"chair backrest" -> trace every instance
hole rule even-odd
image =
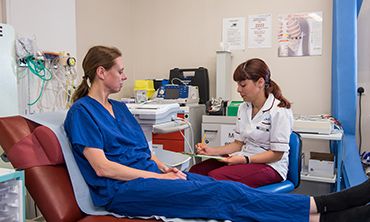
[[[39,125],[20,116],[4,117],[0,118],[0,144],[9,158],[14,167],[25,170],[25,183],[28,190],[44,217],[48,221],[60,222],[67,221],[77,221],[84,217],[77,204],[72,188],[71,182],[63,159],[61,153],[59,142],[54,134],[49,128]]]
[[[256,188],[256,189],[267,192],[278,193],[287,193],[292,191],[297,187],[298,187],[300,182],[301,162],[301,154],[302,144],[301,140],[300,135],[295,132],[292,132],[290,136],[290,140],[289,147],[290,145],[289,158],[289,162],[287,179],[284,181],[277,183],[270,184],[266,185]]]
[[[289,157],[289,164],[288,171],[287,180],[289,180],[293,183],[295,188],[299,186],[300,182],[301,165],[301,161],[302,143],[301,138],[299,134],[295,132],[292,132],[290,136],[290,140],[289,144],[290,148]]]

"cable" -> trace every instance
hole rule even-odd
[[[30,55],[25,58],[26,63],[31,72],[40,78],[47,81],[52,79],[52,72],[48,69],[44,65],[42,60],[37,60],[34,56]],[[45,75],[49,72],[49,76]],[[43,72],[43,74],[39,74],[42,72]]]
[[[21,71],[17,72],[18,79],[22,79],[26,77],[28,73],[27,70],[29,69],[22,67],[20,68],[22,69],[18,69]]]
[[[61,86],[62,90],[69,96],[71,96],[73,95],[69,92],[68,91],[66,88],[67,88],[67,83],[65,88],[64,86],[63,88],[64,84],[64,82],[56,75],[54,75],[54,76],[58,83],[59,83],[62,87]],[[58,72],[63,72],[60,70],[58,70]]]
[[[190,153],[194,153],[194,150],[188,140],[185,136],[181,130],[180,133],[183,137],[185,141],[188,146],[190,151],[192,152]],[[176,118],[175,122],[178,121],[184,122],[185,123],[189,126],[191,133],[191,137],[193,137],[192,129],[191,124],[187,121],[183,119],[179,118]],[[189,138],[192,139],[194,138]]]
[[[52,78],[52,72],[48,69],[44,65],[42,60],[37,60],[34,56],[30,55],[25,58],[25,59],[27,66],[31,72],[42,80],[42,84],[38,97],[32,102],[27,103],[27,105],[31,106],[37,103],[40,99],[42,95],[44,90],[45,82],[51,80]],[[43,74],[40,73],[43,72]],[[46,74],[48,73],[49,75]]]
[[[191,145],[191,149],[190,149],[193,154],[195,154],[194,146],[195,148],[194,139],[195,139],[194,136],[194,131],[190,122],[189,121],[185,121],[188,125],[190,129],[191,135],[191,139],[192,143]],[[194,166],[196,164],[196,160],[194,155],[192,159],[193,161]]]
[[[40,111],[48,111],[63,110],[69,107],[70,105],[72,94],[75,88],[74,85],[74,81],[76,77],[74,67],[70,66],[62,66],[57,58],[49,59],[47,56],[43,59],[37,59],[33,56],[28,56],[24,59],[29,71],[33,73],[36,77],[40,79],[42,84],[37,87],[40,90],[37,97],[34,101],[28,103],[27,105],[30,106],[37,104],[37,108]],[[19,77],[23,77],[23,75]]]
[[[186,144],[187,145],[189,146],[187,147],[191,147],[191,146],[188,140],[185,136],[181,130],[180,133],[183,137]],[[195,162],[195,158],[193,155],[192,160],[194,164]],[[195,152],[192,150],[194,149],[189,149],[191,150],[191,153]]]
[[[190,153],[195,154],[195,152],[193,148],[194,146],[194,132],[192,126],[190,122],[184,119],[180,118],[177,118],[173,121],[178,121],[185,122],[189,127],[190,133],[191,131],[190,138],[191,143],[190,145],[189,141],[183,133],[181,130],[180,133],[184,139],[184,140],[190,151]],[[197,163],[196,162],[194,155],[192,158],[193,164]]]
[[[173,82],[174,80],[178,80],[180,82],[184,85],[187,85],[186,82],[185,82],[182,80],[178,78],[174,78],[171,80],[171,84],[175,84]]]
[[[358,126],[359,130],[358,128],[359,132],[359,153],[361,156],[362,142],[362,130],[361,121],[362,117],[361,119],[362,113],[361,100],[362,96],[360,94],[359,101],[359,122]]]
[[[45,80],[42,80],[42,85],[40,89],[40,92],[38,96],[33,102],[27,103],[27,105],[31,106],[37,103],[40,99],[42,95],[44,88],[45,84]]]
[[[357,90],[357,91],[359,95],[359,118],[358,122],[360,123],[358,125],[359,129],[358,127],[359,133],[359,153],[361,156],[362,142],[362,132],[361,121],[362,109],[361,102],[362,94],[364,93],[364,89],[363,87],[359,87]]]

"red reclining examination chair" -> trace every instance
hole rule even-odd
[[[4,150],[13,166],[17,169],[23,169],[25,172],[25,181],[26,187],[46,220],[50,222],[67,222],[78,221],[83,222],[104,221],[108,222],[112,221],[117,222],[154,221],[154,219],[146,220],[122,218],[119,219],[112,216],[93,216],[84,214],[78,207],[72,188],[71,183],[63,157],[60,145],[55,135],[49,128],[39,125],[20,116],[0,118],[0,145]]]

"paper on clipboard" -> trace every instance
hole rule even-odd
[[[185,152],[182,154],[188,155],[192,157],[208,158],[220,160],[225,159],[225,157],[221,156],[215,156],[207,155],[197,154],[185,153]]]

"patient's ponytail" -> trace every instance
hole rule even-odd
[[[78,99],[83,97],[87,95],[89,91],[89,87],[87,82],[87,78],[84,76],[82,81],[75,91],[72,96],[72,101],[73,103],[78,100]]]
[[[101,66],[107,70],[108,70],[115,64],[114,60],[122,55],[120,51],[117,48],[113,47],[97,46],[93,46],[95,47],[90,48],[83,60],[82,66],[84,71],[84,75],[82,81],[72,96],[72,102],[74,103],[79,99],[87,95],[91,86],[94,82],[95,77],[97,68]]]

